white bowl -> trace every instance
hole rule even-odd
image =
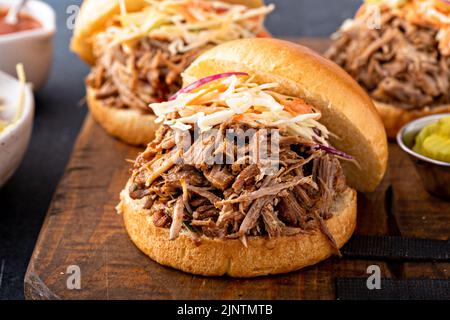
[[[19,166],[27,149],[32,131],[34,112],[34,100],[32,91],[30,85],[26,85],[24,94],[23,107],[21,115],[17,122],[7,127],[2,131],[0,131],[0,187],[4,185],[13,174]],[[0,71],[0,105],[3,107],[0,110],[0,118],[4,120],[9,120],[13,119],[17,112],[20,94],[20,84],[18,80]]]
[[[42,25],[42,28],[21,32],[4,35],[0,35],[0,70],[14,76],[16,72],[16,65],[21,62],[24,66],[28,81],[32,83],[35,91],[44,85],[50,72],[53,55],[53,40],[56,30],[55,15],[54,11],[50,6],[43,2],[34,0],[28,2],[23,11],[39,21]],[[0,8],[8,8],[18,0],[0,0]]]

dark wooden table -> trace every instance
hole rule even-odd
[[[449,279],[450,263],[412,262],[407,263],[331,258],[314,266],[290,274],[252,279],[210,278],[194,276],[161,266],[144,256],[130,241],[123,226],[121,218],[115,211],[119,193],[127,180],[129,166],[124,159],[134,159],[140,150],[126,145],[110,137],[88,116],[79,137],[68,166],[56,192],[42,229],[25,277],[25,297],[29,299],[336,299],[335,278],[340,277],[367,277],[366,270],[369,265],[378,264],[381,268],[383,278],[430,278]],[[358,224],[356,235],[396,235],[434,239],[448,239],[450,232],[450,203],[438,200],[425,192],[410,160],[395,144],[391,144],[389,170],[378,190],[371,194],[358,196]],[[71,290],[67,289],[67,268],[72,265],[79,266],[81,273],[81,290]],[[327,45],[327,41],[308,39],[301,42],[322,52]]]

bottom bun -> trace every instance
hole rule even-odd
[[[291,272],[317,263],[329,257],[335,252],[326,236],[319,231],[309,234],[271,238],[265,237],[247,237],[247,248],[237,239],[213,239],[202,236],[200,245],[196,245],[190,237],[182,234],[175,240],[169,241],[169,229],[156,227],[153,222],[148,210],[143,209],[145,200],[133,200],[128,196],[128,186],[121,194],[121,202],[117,209],[123,216],[126,229],[132,240],[141,251],[160,264],[178,269],[188,273],[207,276],[221,276],[225,275],[244,278]],[[325,222],[340,249],[348,241],[354,231],[356,224],[357,197],[354,189],[348,189],[333,204],[333,217]]]
[[[393,105],[376,101],[374,101],[376,107],[381,117],[383,122],[386,129],[387,135],[389,139],[395,139],[397,134],[402,127],[413,120],[430,115],[437,114],[446,113],[450,112],[450,104],[433,107],[427,107],[420,109],[406,110],[400,107]]]
[[[145,114],[133,109],[116,109],[105,105],[102,101],[95,98],[95,90],[88,87],[87,90],[87,103],[91,113],[98,123],[111,135],[131,145],[146,145],[154,139],[158,125],[154,123],[156,117],[151,114]]]

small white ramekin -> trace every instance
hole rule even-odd
[[[0,35],[0,70],[14,76],[16,72],[16,65],[21,62],[24,66],[28,81],[32,83],[35,91],[44,85],[48,77],[51,67],[53,55],[53,40],[56,29],[55,11],[47,4],[41,1],[32,0],[28,2],[23,11],[37,20],[42,24],[42,28],[21,32],[4,35]],[[8,8],[18,0],[0,0],[0,8]]]
[[[4,185],[13,174],[19,166],[28,147],[32,132],[34,113],[34,99],[30,84],[25,87],[24,97],[21,114],[17,121],[0,132],[0,187]],[[18,80],[0,71],[0,97],[2,109],[0,113],[2,119],[9,120],[13,119],[18,110],[20,98],[20,84]]]

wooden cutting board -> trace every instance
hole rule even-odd
[[[25,277],[25,297],[29,299],[335,299],[335,277],[367,277],[366,270],[369,265],[377,264],[382,268],[382,277],[419,278],[449,278],[450,263],[386,263],[382,261],[368,261],[331,258],[317,265],[290,274],[252,279],[210,278],[194,276],[161,266],[144,256],[130,241],[123,226],[121,216],[116,213],[115,208],[119,200],[119,193],[128,179],[130,165],[124,159],[135,159],[140,150],[126,145],[110,137],[88,116],[83,127],[64,175],[55,194],[39,237]],[[396,235],[440,239],[447,239],[450,234],[450,204],[429,196],[424,190],[410,160],[396,145],[391,144],[389,170],[383,182],[375,193],[358,197],[358,224],[356,235]],[[79,267],[81,289],[70,290],[66,284],[71,273],[70,265]],[[328,41],[314,39],[300,41],[318,51],[324,51]]]

